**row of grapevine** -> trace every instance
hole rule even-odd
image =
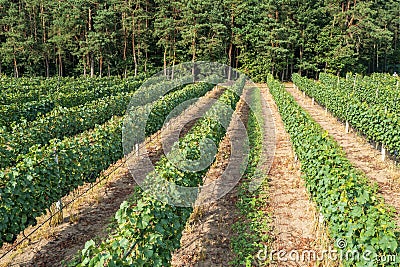
[[[271,239],[268,231],[265,230],[269,228],[269,221],[266,217],[266,212],[263,210],[268,202],[268,188],[267,175],[262,170],[258,168],[263,160],[262,156],[263,148],[263,140],[265,132],[263,127],[265,127],[261,102],[261,93],[259,88],[254,88],[251,93],[250,98],[250,102],[252,107],[250,111],[247,126],[247,130],[249,138],[250,151],[249,152],[249,161],[238,191],[238,199],[236,205],[240,213],[239,219],[233,224],[232,228],[235,233],[231,239],[231,246],[235,256],[234,260],[229,264],[232,266],[252,266],[256,260],[256,256],[259,251],[264,248],[263,244],[267,244]],[[251,183],[256,179],[260,179],[260,177],[264,178],[261,184],[256,190],[251,190]]]
[[[170,192],[172,196],[179,193],[175,191],[175,186],[195,187],[202,183],[203,177],[209,168],[196,172],[188,171],[190,168],[179,168],[170,163],[164,155],[155,167],[155,171],[147,175],[146,181],[152,185],[145,191],[137,187],[131,199],[123,203],[115,216],[116,220],[115,232],[110,235],[107,240],[98,245],[92,240],[87,242],[79,260],[70,264],[77,266],[169,266],[172,252],[180,246],[180,239],[187,220],[192,212],[192,208],[178,207],[165,203],[169,202],[157,200],[152,192]],[[193,160],[200,160],[202,152],[199,145],[205,137],[212,140],[215,145],[219,144],[225,134],[226,130],[220,123],[221,121],[229,123],[233,111],[224,108],[221,103],[235,109],[244,85],[244,79],[240,79],[230,90],[225,91],[219,99],[184,137],[174,144],[170,154],[174,161],[181,162],[186,159]],[[164,178],[173,184],[166,187]]]
[[[122,80],[118,83],[117,81],[109,86],[105,86],[101,83],[97,84],[99,87],[91,88],[79,87],[84,90],[76,89],[66,93],[62,92],[53,93],[43,98],[24,103],[15,103],[8,105],[0,105],[0,127],[3,126],[10,128],[13,123],[15,124],[24,120],[29,121],[33,121],[41,114],[45,114],[53,110],[56,106],[69,107],[77,106],[100,98],[124,92],[132,92],[139,88],[143,81],[137,80],[128,83]]]
[[[393,77],[388,74],[376,73],[369,76],[360,77],[356,75],[354,76],[347,76],[347,78],[339,78],[335,75],[320,73],[320,80],[325,86],[329,87],[333,90],[338,90],[345,94],[350,95],[361,102],[366,102],[370,107],[378,106],[390,112],[396,113],[400,113],[400,79]]]
[[[341,239],[345,241],[347,245],[342,251],[345,256],[347,251],[359,251],[360,258],[353,257],[343,258],[344,266],[378,266],[377,258],[383,255],[396,255],[399,251],[398,233],[392,209],[386,206],[382,198],[378,197],[376,186],[371,186],[367,178],[353,167],[338,144],[298,105],[294,99],[285,89],[283,85],[269,77],[268,85],[278,107],[286,129],[290,135],[292,144],[301,163],[301,169],[308,190],[327,223],[331,237],[336,240]],[[385,266],[398,266],[400,258],[396,257],[396,262],[385,263]],[[334,96],[331,101],[335,101]]]
[[[69,108],[59,107],[34,121],[17,124],[12,126],[11,131],[2,133],[2,140],[0,140],[0,169],[13,165],[16,161],[19,155],[27,153],[33,145],[44,145],[54,138],[60,139],[66,137],[71,136],[92,128],[98,124],[103,124],[113,116],[122,116],[125,112],[128,105],[134,93],[123,93],[94,100],[85,104]],[[140,103],[134,103],[137,105],[145,105],[155,100],[152,96],[156,94],[160,87],[155,80],[153,83],[147,82],[147,86],[140,91]],[[173,87],[179,80],[168,80],[163,83],[164,88]],[[162,120],[163,116],[155,116],[158,120]],[[174,91],[183,88],[181,87],[173,88]],[[154,118],[150,118],[150,123],[154,123]]]
[[[61,93],[66,94],[72,93],[76,91],[84,91],[88,89],[92,89],[106,87],[111,87],[117,85],[129,84],[135,81],[140,81],[145,79],[147,75],[143,74],[135,77],[130,77],[122,80],[121,78],[116,76],[100,78],[79,78],[79,79],[68,77],[57,77],[44,79],[39,77],[31,78],[19,78],[19,79],[3,77],[0,78],[0,102],[2,105],[21,104],[28,102],[40,100],[51,97],[52,95]]]
[[[0,142],[0,169],[13,165],[16,161],[19,155],[27,153],[33,145],[45,145],[53,138],[61,139],[65,137],[72,136],[81,132],[92,128],[96,125],[105,123],[113,116],[122,116],[132,96],[132,93],[121,93],[114,96],[109,96],[86,103],[86,104],[70,108],[59,107],[47,114],[33,121],[20,123],[13,126],[11,131],[2,133],[4,142]]]
[[[121,138],[123,119],[119,117],[114,117],[103,125],[98,125],[94,129],[70,138],[66,138],[61,141],[55,139],[51,140],[49,145],[37,148],[33,148],[26,154],[20,157],[16,165],[4,171],[0,171],[0,245],[4,242],[12,242],[20,231],[37,222],[35,218],[43,214],[50,205],[84,182],[91,182],[95,180],[99,173],[111,164],[123,156],[123,151]],[[180,103],[205,94],[212,86],[208,84],[201,83],[187,86],[183,90],[174,91],[163,98],[170,110]],[[151,109],[151,104],[144,106],[132,107],[130,111],[132,116],[139,116]],[[155,133],[161,128],[162,124],[154,125],[149,134]],[[167,113],[161,112],[160,117]],[[56,155],[58,160],[54,160]]]
[[[386,149],[393,155],[398,155],[400,151],[400,113],[395,113],[387,111],[381,105],[375,105],[371,106],[366,103],[359,100],[353,94],[349,94],[342,90],[338,90],[334,87],[302,77],[295,73],[292,78],[295,85],[309,96],[315,99],[321,105],[325,107],[335,116],[342,121],[348,121],[352,127],[366,136],[370,140],[383,144]]]

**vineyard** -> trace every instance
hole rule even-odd
[[[76,267],[132,266],[187,267],[204,266],[259,267],[365,267],[400,267],[400,0],[316,0],[312,1],[224,0],[104,0],[100,1],[22,0],[0,0],[0,267]]]
[[[335,76],[321,73],[318,81],[296,74],[292,76],[293,83],[281,83],[270,74],[265,84],[253,84],[244,74],[235,73],[233,80],[207,74],[197,82],[192,73],[176,73],[174,77],[140,75],[135,78],[85,78],[17,79],[1,77],[2,90],[0,152],[0,223],[1,265],[36,266],[196,266],[201,263],[210,266],[291,266],[296,263],[302,266],[398,266],[400,262],[399,222],[400,194],[398,159],[400,150],[399,78],[384,74]],[[97,229],[90,228],[93,216],[98,216]],[[84,211],[88,205],[94,205],[90,215]],[[79,235],[85,237],[72,239],[69,231]],[[119,189],[116,182],[126,179]],[[113,190],[125,193],[117,197]],[[195,191],[181,191],[192,187]]]

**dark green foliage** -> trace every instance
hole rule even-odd
[[[316,77],[319,72],[344,73],[348,71],[369,72],[400,70],[400,18],[400,2],[395,0],[298,1],[290,0],[279,1],[265,0],[260,1],[250,0],[245,1],[231,0],[214,1],[208,0],[153,0],[125,0],[106,0],[98,2],[81,1],[49,1],[29,0],[10,1],[0,0],[0,72],[17,77],[38,75],[47,76],[57,75],[61,76],[86,75],[94,76],[115,75],[127,76],[145,72],[152,67],[166,67],[193,60],[217,61],[241,69],[257,81],[265,81],[268,73],[283,79],[289,79],[294,72]]]
[[[93,182],[100,172],[119,159],[123,157],[122,136],[122,129],[123,121],[122,117],[113,117],[103,125],[97,125],[91,130],[86,131],[73,137],[68,137],[61,140],[53,139],[44,147],[32,146],[27,154],[20,156],[15,166],[0,171],[0,245],[4,242],[10,242],[14,240],[17,234],[28,226],[36,224],[35,218],[45,213],[47,208],[53,203],[80,185],[86,182]],[[190,85],[181,90],[172,92],[166,97],[168,106],[173,106],[189,99],[201,96],[213,86],[201,83],[194,85]],[[136,107],[130,111],[139,116],[145,111],[148,105]],[[147,134],[152,134],[159,130],[162,124],[154,124]],[[58,165],[55,161],[54,151],[57,151]],[[168,116],[164,112],[160,112],[158,116]]]

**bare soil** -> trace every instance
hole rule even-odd
[[[293,149],[290,142],[290,137],[286,131],[276,105],[266,86],[262,86],[262,94],[272,112],[272,116],[275,127],[275,134],[276,144],[274,160],[268,176],[269,182],[269,212],[271,215],[271,225],[273,240],[272,249],[276,251],[282,250],[288,253],[293,249],[300,253],[306,250],[312,250],[318,252],[319,242],[317,238],[316,226],[317,224],[315,207],[310,198],[301,175],[299,162],[295,161],[294,156]],[[316,261],[306,259],[305,261],[280,261],[276,260],[271,262],[270,266],[316,266]],[[275,254],[273,259],[276,259]]]
[[[122,202],[128,198],[137,184],[127,168],[141,170],[141,175],[146,175],[149,170],[143,169],[144,159],[149,159],[154,165],[164,153],[163,146],[172,140],[168,139],[174,135],[181,136],[188,132],[197,120],[224,91],[222,87],[216,87],[177,117],[169,122],[167,126],[146,140],[142,150],[133,156],[131,155],[119,161],[104,172],[101,176],[104,180],[91,189],[91,184],[86,184],[62,199],[63,203],[67,203],[85,191],[89,191],[63,210],[64,218],[63,223],[53,228],[47,222],[35,232],[29,238],[0,260],[0,266],[62,266],[64,261],[70,261],[76,253],[84,247],[85,242],[91,239],[99,239],[106,236],[108,226]],[[0,250],[0,257],[25,237],[22,232],[13,244],[5,244]],[[46,221],[50,214],[38,218],[38,225]],[[30,227],[25,230],[25,234],[31,233],[37,227]]]
[[[183,233],[181,240],[181,248],[174,253],[172,259],[172,266],[178,267],[189,266],[227,266],[229,262],[234,258],[230,248],[230,237],[233,235],[231,226],[237,219],[237,209],[235,204],[237,199],[237,183],[234,184],[228,181],[234,188],[227,188],[224,183],[217,183],[225,180],[232,175],[225,172],[235,172],[239,168],[241,159],[237,158],[232,158],[233,154],[232,151],[236,149],[238,142],[243,143],[243,130],[245,131],[244,125],[247,125],[247,121],[249,108],[243,98],[248,94],[246,89],[244,93],[238,104],[235,112],[238,116],[231,121],[226,135],[219,146],[215,161],[207,173],[203,182],[205,186],[213,184],[211,192],[207,190],[200,193],[195,207]],[[217,201],[208,202],[204,200],[225,191],[230,191]],[[231,171],[231,165],[235,170]]]
[[[354,167],[365,173],[372,183],[376,182],[379,187],[379,193],[384,199],[386,203],[394,207],[396,211],[396,222],[400,227],[400,169],[396,166],[395,162],[387,158],[383,163],[380,152],[373,147],[368,141],[353,130],[349,133],[345,133],[345,126],[329,113],[322,107],[316,103],[312,104],[312,100],[294,88],[292,83],[288,83],[286,86],[287,91],[292,94],[301,107],[311,115],[311,117],[325,129],[345,151],[347,157]]]
[[[261,86],[264,100],[262,107],[265,121],[265,134],[263,148],[264,159],[265,163],[263,169],[268,173],[270,198],[266,206],[265,214],[270,214],[271,218],[259,218],[271,221],[271,233],[273,240],[272,249],[277,250],[284,250],[288,252],[293,249],[300,251],[312,249],[318,251],[320,244],[317,238],[318,221],[313,203],[310,200],[299,171],[299,165],[294,160],[294,156],[288,135],[285,131],[276,106],[266,87]],[[239,182],[234,189],[222,198],[213,203],[195,208],[188,223],[181,239],[181,248],[174,253],[171,266],[228,266],[234,256],[230,247],[230,238],[234,234],[231,227],[236,221],[240,219],[236,205]],[[233,134],[228,134],[221,143],[215,164],[211,167],[205,179],[206,184],[220,178],[227,165],[227,157],[231,153],[230,140],[239,139]],[[281,262],[271,262],[271,266],[316,266],[315,262],[311,261],[299,262]],[[248,117],[248,112],[240,106],[242,116]]]

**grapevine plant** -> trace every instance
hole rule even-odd
[[[171,253],[180,246],[180,237],[193,208],[184,207],[177,207],[156,199],[152,193],[137,187],[132,197],[127,201],[123,202],[115,216],[116,222],[115,229],[106,240],[97,245],[92,239],[86,243],[77,262],[72,262],[71,266],[170,266]],[[221,141],[225,134],[226,129],[221,125],[219,121],[229,121],[232,115],[232,111],[223,108],[217,103],[222,103],[234,109],[244,86],[244,79],[240,79],[231,89],[224,92],[219,99],[193,127],[185,136],[175,143],[170,153],[175,157],[180,157],[193,160],[198,160],[202,152],[198,145],[205,137],[217,144]],[[202,183],[202,179],[209,168],[196,172],[184,170],[176,167],[164,156],[160,160],[155,167],[155,172],[148,174],[147,178],[152,181],[163,185],[162,179],[166,179],[174,185],[195,187]]]
[[[322,84],[329,86],[344,93],[351,94],[353,98],[354,98],[361,102],[364,102],[370,106],[379,106],[384,109],[393,113],[400,113],[400,80],[398,77],[394,77],[389,74],[379,73],[374,73],[371,75],[362,77],[356,74],[347,73],[346,78],[339,78],[336,76],[329,74],[321,73],[319,77]]]
[[[100,172],[119,159],[123,157],[123,150],[121,141],[123,117],[114,117],[102,125],[97,125],[91,130],[85,131],[73,137],[67,137],[62,140],[52,139],[47,146],[32,146],[28,153],[20,156],[15,166],[0,171],[0,246],[5,242],[11,242],[15,239],[17,234],[28,226],[37,224],[35,218],[45,213],[51,204],[86,182],[94,182]],[[167,106],[162,105],[162,112],[155,112],[160,116],[166,117],[176,105],[193,98],[202,96],[213,87],[209,84],[200,83],[189,85],[181,90],[173,91],[162,99]],[[139,106],[131,109],[132,115],[138,116],[149,109],[149,105]],[[148,134],[153,134],[162,127],[162,123],[157,123],[148,128]],[[55,150],[58,158],[58,164],[55,160]]]
[[[4,132],[2,140],[0,140],[0,169],[16,164],[17,156],[21,157],[21,154],[26,154],[33,145],[46,145],[51,140],[55,138],[60,139],[77,134],[90,129],[107,121],[113,116],[123,116],[135,92],[123,93],[105,97],[91,101],[82,105],[76,106],[69,108],[59,106],[44,116],[40,117],[33,121],[29,122],[25,122],[13,125],[10,132]],[[158,94],[154,93],[158,90],[157,79],[153,79],[151,84],[148,80],[146,90],[142,90],[140,105],[145,105],[154,100],[152,96]],[[164,118],[161,114],[157,114],[149,119],[149,124],[159,124],[163,122]],[[163,86],[171,86],[180,81],[172,80],[163,82]],[[156,103],[154,110],[160,110],[159,104],[166,104],[161,100]],[[182,86],[174,88],[170,92],[182,89]],[[148,125],[150,132],[154,128],[153,125]]]
[[[325,83],[327,78],[323,78],[324,82],[318,82],[302,77],[297,74],[293,74],[293,82],[303,91],[309,96],[313,98],[321,105],[325,107],[336,117],[342,121],[348,121],[351,126],[365,136],[370,140],[384,145],[389,152],[393,155],[399,155],[400,151],[400,113],[390,111],[380,104],[372,105],[357,98],[357,93],[350,90],[342,90],[342,86],[338,88],[330,83]]]
[[[24,90],[17,89],[13,94],[13,100],[10,100],[10,92],[7,97],[3,94],[5,101],[0,107],[0,127],[4,126],[10,129],[13,124],[25,121],[33,121],[41,115],[46,114],[51,111],[56,107],[61,107],[68,108],[84,104],[94,100],[124,92],[132,92],[139,88],[144,80],[117,80],[89,79],[82,78],[80,79],[72,80],[61,86],[56,83],[52,83],[45,89],[49,91],[36,94],[30,90],[29,93],[36,97],[28,100],[31,100],[27,102],[18,102],[19,98],[15,94],[19,96],[25,95]],[[4,104],[8,102],[10,104]]]
[[[330,235],[333,240],[341,239],[346,241],[347,246],[341,250],[345,256],[347,251],[359,251],[359,260],[355,257],[342,258],[344,266],[399,266],[400,260],[398,256],[394,262],[378,262],[381,256],[398,255],[399,249],[399,234],[394,218],[393,208],[387,206],[378,194],[376,185],[371,185],[365,175],[353,167],[338,144],[299,106],[291,95],[285,90],[284,86],[270,77],[268,86],[278,106],[285,128],[290,135],[292,144],[301,163],[301,170],[308,190],[327,223]],[[368,255],[367,259],[361,255]],[[334,96],[331,101],[336,101]]]
[[[249,137],[250,150],[249,157],[249,162],[240,186],[238,192],[238,199],[236,205],[240,213],[239,220],[233,224],[232,228],[235,234],[231,239],[231,246],[235,256],[234,260],[229,264],[232,266],[253,266],[258,262],[257,253],[264,249],[264,245],[271,241],[268,229],[269,220],[268,216],[263,210],[268,200],[268,183],[266,179],[266,175],[262,170],[258,169],[259,164],[262,160],[262,156],[263,148],[262,144],[264,135],[262,111],[260,90],[256,87],[252,92],[250,100],[252,104],[247,125],[247,130]],[[249,190],[251,182],[256,178],[263,178],[260,186],[255,190]]]

